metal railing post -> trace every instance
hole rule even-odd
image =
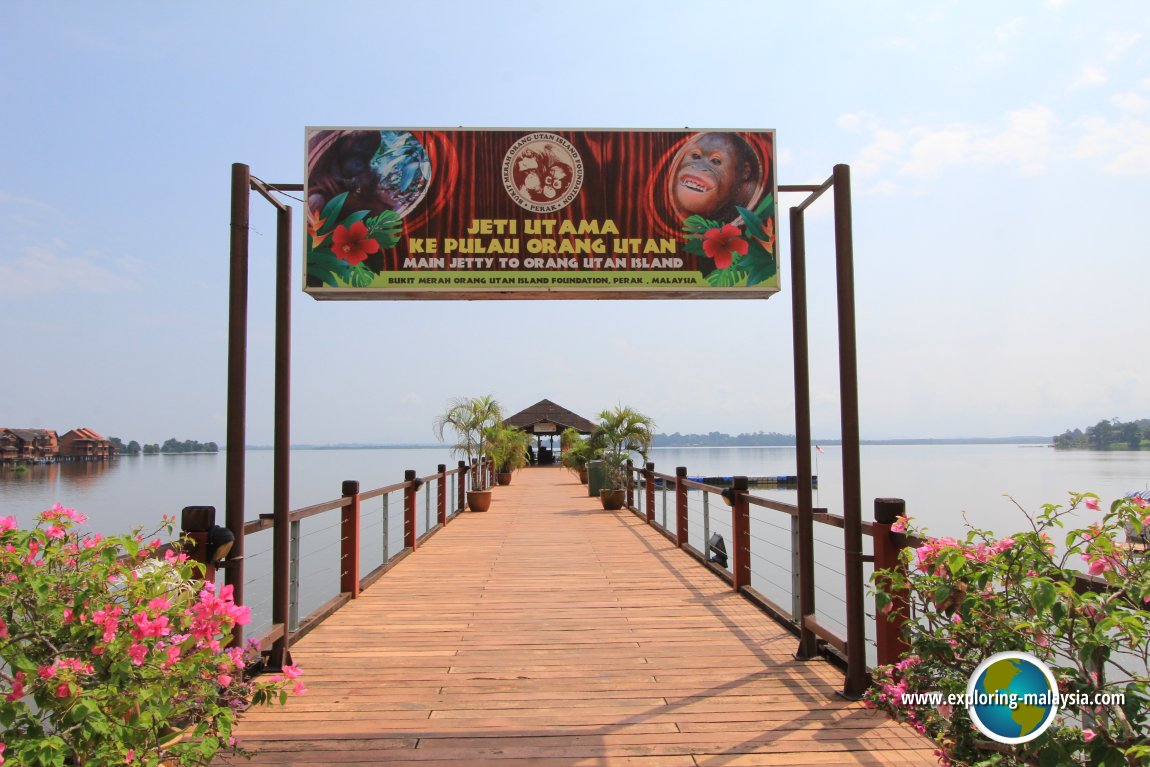
[[[416,490],[414,484],[417,475],[415,470],[406,470],[404,478],[405,483],[404,490],[404,547],[413,551],[417,546]]]
[[[459,472],[457,476],[457,500],[456,513],[462,512],[466,507],[467,464],[461,460],[458,463]]]
[[[383,517],[382,534],[383,562],[386,563],[390,560],[390,528],[389,515],[389,494],[385,493],[382,497],[382,511]]]
[[[341,592],[350,594],[353,599],[358,597],[360,585],[359,579],[360,571],[360,510],[359,481],[349,480],[342,483],[342,497],[351,499],[351,503],[341,509]]]
[[[447,516],[446,512],[447,508],[446,502],[447,496],[447,470],[445,464],[439,464],[437,467],[437,516],[439,525],[446,525],[447,520]]]
[[[906,541],[896,539],[890,528],[900,516],[905,516],[905,500],[893,498],[875,498],[874,503],[874,514],[875,522],[872,528],[874,545],[874,570],[887,570],[906,571],[899,555]],[[888,608],[876,614],[877,663],[882,666],[896,663],[908,650],[903,633],[903,628],[909,620],[909,603],[905,592],[893,594]]]
[[[800,523],[798,515],[790,516],[791,540],[791,612],[792,622],[801,626],[802,620],[802,599],[801,558],[800,554],[801,544]]]
[[[688,489],[685,483],[687,475],[687,467],[676,467],[675,495],[676,515],[676,544],[681,547],[688,542]]]
[[[648,524],[652,524],[654,520],[655,488],[654,474],[655,464],[652,462],[647,462],[644,468],[646,517]]]
[[[625,464],[626,478],[625,486],[626,492],[626,499],[625,504],[626,508],[630,509],[634,507],[634,467],[632,459],[627,459]]]
[[[733,480],[732,491],[732,533],[733,541],[732,564],[733,587],[736,592],[751,584],[749,505],[747,500],[748,480],[746,476],[735,476]]]
[[[288,633],[298,631],[299,625],[300,595],[300,556],[301,524],[299,520],[290,522],[289,592],[288,607]]]
[[[702,548],[705,559],[709,561],[711,556],[709,543],[710,535],[709,492],[704,491],[702,494],[703,510],[703,544]]]

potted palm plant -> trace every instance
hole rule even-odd
[[[595,457],[595,452],[590,442],[582,437],[581,433],[572,427],[568,427],[561,435],[561,444],[563,448],[561,460],[562,465],[570,471],[578,476],[582,484],[587,484],[588,480],[587,473],[587,463]]]
[[[497,483],[501,485],[510,485],[513,472],[526,466],[528,462],[528,453],[531,437],[527,432],[515,427],[497,424],[489,428],[487,435],[488,454],[494,462]]]
[[[463,457],[470,467],[471,487],[467,492],[467,504],[469,509],[476,512],[489,510],[491,500],[491,489],[484,487],[481,461],[488,453],[488,432],[491,427],[499,425],[502,420],[501,407],[491,394],[479,397],[451,399],[446,411],[436,418],[434,425],[435,434],[440,441],[445,441],[446,432],[453,433],[456,440],[451,449],[454,455]]]
[[[653,437],[654,421],[630,407],[619,406],[603,411],[598,415],[599,421],[591,436],[590,445],[597,450],[599,459],[603,461],[605,470],[603,487],[600,491],[600,499],[604,509],[613,510],[621,508],[625,499],[624,482],[625,463],[636,452],[645,463]]]

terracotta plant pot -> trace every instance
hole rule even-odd
[[[496,477],[497,483],[501,486],[506,486],[511,484],[512,478],[512,472],[497,472]]]
[[[581,484],[588,485],[588,474],[586,468],[578,470],[578,476]]]
[[[492,492],[489,488],[488,490],[468,490],[466,493],[468,508],[473,512],[485,512],[489,510],[492,498]]]
[[[605,510],[618,510],[622,508],[625,502],[626,492],[624,489],[610,490],[600,490],[600,499],[602,506]]]

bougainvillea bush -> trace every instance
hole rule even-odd
[[[217,752],[234,747],[231,730],[238,711],[251,704],[283,702],[289,691],[304,692],[297,669],[289,666],[282,675],[250,680],[244,670],[259,651],[226,646],[234,626],[249,622],[248,608],[235,605],[230,591],[199,580],[200,566],[181,554],[157,555],[161,543],[141,534],[107,537],[79,532],[84,516],[59,505],[40,514],[32,528],[21,530],[12,516],[0,520],[0,764],[25,766],[207,764]]]
[[[1150,558],[1142,546],[1130,544],[1150,530],[1150,508],[1138,497],[1118,499],[1105,511],[1095,494],[1073,494],[1067,506],[1045,505],[1037,515],[1027,515],[1031,529],[998,539],[983,530],[971,529],[963,540],[927,537],[922,530],[909,529],[904,517],[891,529],[910,533],[919,545],[903,550],[903,569],[875,571],[876,605],[882,614],[905,600],[910,612],[904,632],[910,650],[896,665],[877,668],[872,701],[936,740],[941,763],[961,765],[1150,765]],[[963,694],[977,665],[997,652],[1022,651],[1039,659],[1053,672],[1060,694],[1067,697],[1049,729],[1030,742],[1014,745],[991,742],[975,728],[965,706],[929,705],[907,698],[917,693]],[[1086,520],[1087,526],[1067,530],[1068,523]]]

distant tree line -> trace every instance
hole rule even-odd
[[[671,434],[655,434],[652,445],[656,447],[688,447],[701,446],[705,447],[726,446],[786,446],[795,444],[796,440],[795,435],[787,435],[774,432],[760,432],[731,435],[714,431],[707,434],[682,434],[678,432]]]
[[[1150,447],[1150,419],[1143,419],[1126,422],[1114,418],[1101,420],[1096,424],[1085,429],[1075,428],[1054,437],[1054,448],[1059,449],[1130,450],[1138,450]]]
[[[144,455],[194,453],[216,453],[220,451],[216,442],[201,443],[193,440],[186,440],[182,441],[171,438],[165,441],[162,445],[154,443],[142,445],[133,439],[126,444],[119,437],[111,437],[109,440],[114,449],[121,455]]]

